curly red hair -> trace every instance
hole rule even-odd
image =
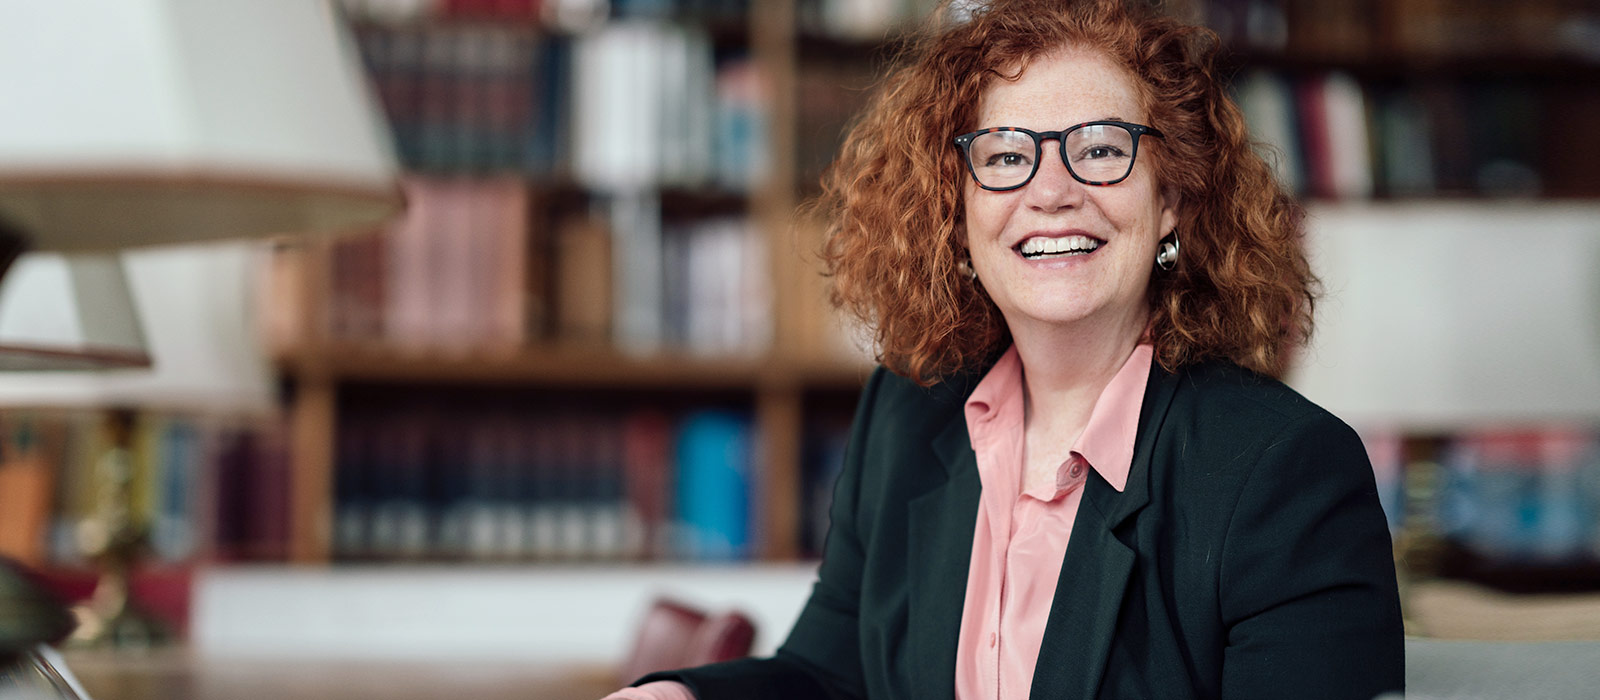
[[[848,135],[837,158],[824,176],[822,196],[812,204],[831,222],[822,256],[832,282],[831,301],[875,328],[879,360],[891,370],[925,384],[957,372],[979,368],[1010,341],[1004,319],[984,291],[956,270],[965,249],[962,192],[967,172],[952,136],[972,130],[981,94],[994,80],[1015,79],[1030,60],[1067,45],[1097,49],[1127,68],[1136,79],[1148,121],[1166,135],[1146,142],[1159,184],[1178,196],[1181,254],[1177,269],[1152,275],[1148,337],[1165,369],[1220,357],[1265,374],[1281,373],[1287,351],[1310,334],[1316,286],[1301,246],[1302,209],[1279,185],[1266,162],[1254,152],[1242,114],[1228,94],[1215,64],[1220,45],[1215,33],[1121,0],[996,0],[946,6],[908,46]]]

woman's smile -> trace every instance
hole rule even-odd
[[[1013,247],[1022,257],[1030,261],[1059,259],[1069,257],[1085,257],[1095,252],[1105,244],[1105,240],[1083,233],[1070,232],[1057,234],[1032,234]]]

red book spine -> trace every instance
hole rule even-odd
[[[1307,78],[1296,85],[1295,92],[1307,178],[1307,191],[1311,196],[1319,198],[1331,198],[1335,196],[1334,177],[1323,77]]]

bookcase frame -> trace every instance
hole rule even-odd
[[[307,248],[299,345],[277,357],[280,373],[295,387],[287,406],[292,434],[291,465],[290,562],[297,564],[326,564],[333,561],[334,472],[341,388],[352,382],[400,385],[492,385],[531,388],[714,391],[748,394],[759,438],[762,492],[753,499],[751,511],[758,516],[755,558],[780,561],[798,558],[804,434],[809,395],[819,391],[847,394],[860,387],[869,370],[865,363],[849,361],[830,348],[838,331],[813,254],[818,240],[796,212],[802,199],[817,186],[804,174],[799,102],[803,64],[813,59],[878,67],[901,44],[892,36],[876,41],[812,35],[798,26],[796,0],[764,0],[743,27],[752,59],[769,81],[770,176],[744,202],[744,214],[766,238],[773,292],[773,343],[760,357],[730,360],[665,354],[638,359],[613,350],[536,343],[508,356],[408,356],[380,345],[334,342],[326,337],[332,244],[318,241]],[[1483,73],[1513,74],[1552,83],[1539,89],[1556,91],[1595,76],[1594,67],[1571,60],[1532,56],[1391,55],[1374,51],[1358,57],[1291,48],[1281,52],[1242,48],[1226,56],[1225,71],[1259,67],[1294,75],[1339,69],[1352,73],[1364,82],[1417,78],[1454,82],[1470,81]],[[1559,183],[1546,196],[1600,198],[1600,182]],[[696,196],[713,202],[719,195],[688,192],[691,209]],[[1578,97],[1597,102],[1593,90]],[[714,31],[726,36],[731,29],[719,25]],[[1447,191],[1439,199],[1462,197]]]

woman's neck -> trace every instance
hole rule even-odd
[[[1141,313],[1134,317],[1093,324],[1091,319],[1069,326],[1056,324],[1026,323],[1011,325],[1013,340],[1023,367],[1025,424],[1028,429],[1041,428],[1057,435],[1070,431],[1069,438],[1075,438],[1083,429],[1099,396],[1124,364],[1144,334],[1148,313]]]

